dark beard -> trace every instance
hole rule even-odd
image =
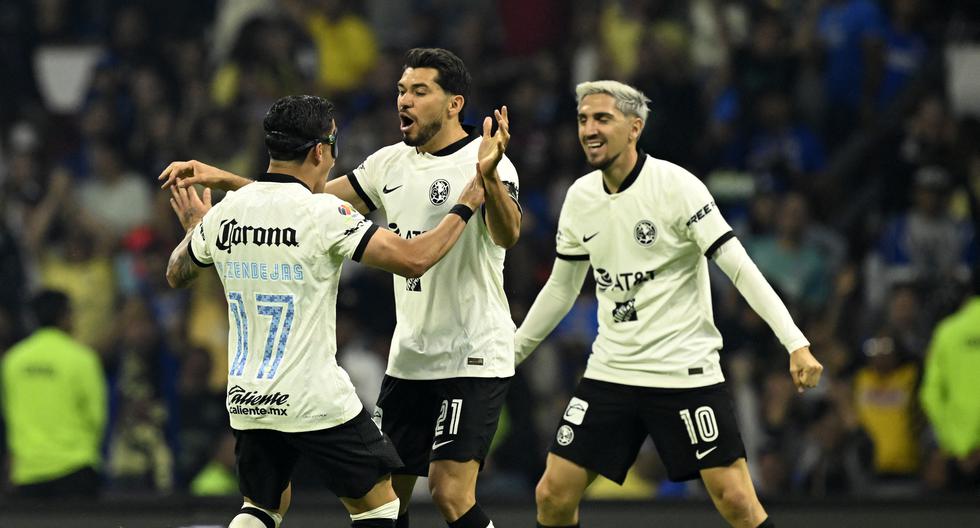
[[[408,135],[403,134],[403,142],[409,146],[417,147],[425,144],[431,140],[442,128],[442,121],[436,121],[423,125],[418,123],[419,131],[415,139],[410,139]]]
[[[592,168],[597,170],[604,171],[614,163],[622,153],[622,151],[613,156],[606,159],[606,161],[597,165],[591,163],[591,162],[586,161]]]

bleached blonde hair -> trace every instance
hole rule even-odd
[[[614,98],[616,108],[624,114],[639,117],[645,125],[649,111],[648,104],[652,101],[636,88],[617,81],[609,80],[600,80],[580,83],[576,87],[576,101],[579,106],[583,98],[589,95],[600,94],[607,94]]]

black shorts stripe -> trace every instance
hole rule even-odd
[[[188,241],[187,249],[189,257],[194,264],[200,267],[204,268],[213,266],[213,263],[209,264],[201,262],[195,255],[192,248],[192,244]]]
[[[353,173],[348,173],[347,177],[353,188],[360,198],[364,201],[365,205],[369,208],[369,211],[373,211],[377,209],[377,207],[370,198],[364,190]]]
[[[735,238],[733,231],[729,231],[722,235],[709,247],[705,253],[705,256],[710,259],[713,258],[714,253],[726,242],[731,239]]]
[[[556,253],[557,258],[568,261],[589,261],[589,254],[577,255],[568,255],[560,253]]]
[[[378,224],[372,224],[367,230],[359,242],[352,256],[353,261],[360,262],[369,240],[374,236],[378,228]]]

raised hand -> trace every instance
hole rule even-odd
[[[790,356],[790,371],[792,379],[798,390],[801,393],[806,389],[815,387],[819,383],[823,367],[813,356],[808,347],[803,347],[792,352]]]
[[[157,178],[163,181],[161,188],[166,189],[173,186],[188,187],[197,184],[210,188],[214,188],[226,190],[235,190],[243,185],[234,178],[243,179],[196,160],[171,162]]]
[[[203,201],[198,195],[195,187],[183,187],[175,185],[171,187],[171,194],[170,203],[181,224],[185,230],[189,230],[195,226],[200,222],[207,211],[212,207],[211,194],[211,190],[207,187],[203,192]]]
[[[508,111],[505,105],[498,110],[493,111],[498,125],[496,133],[491,136],[492,120],[488,115],[484,120],[482,140],[478,150],[478,172],[485,178],[496,178],[496,167],[503,155],[510,140]]]

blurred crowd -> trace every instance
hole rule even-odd
[[[171,160],[197,159],[252,178],[267,167],[260,120],[275,99],[298,92],[324,95],[339,104],[339,158],[332,175],[342,175],[379,147],[400,141],[394,97],[405,50],[417,46],[450,48],[466,62],[475,80],[464,121],[476,125],[498,105],[509,105],[513,139],[507,153],[521,174],[522,240],[506,255],[505,286],[518,324],[552,269],[557,214],[571,181],[589,171],[576,138],[574,84],[609,77],[635,85],[654,101],[640,145],[647,153],[682,165],[704,180],[750,254],[790,308],[826,370],[820,388],[801,396],[793,389],[785,350],[719,271],[713,268],[714,310],[726,344],[722,355],[754,477],[762,496],[912,496],[980,489],[980,403],[969,377],[980,373],[980,321],[976,264],[980,181],[980,5],[968,0],[572,0],[362,0],[205,0],[160,2],[121,0],[7,0],[0,10],[0,352],[35,332],[27,301],[41,288],[62,291],[72,300],[71,337],[98,353],[108,393],[100,469],[108,493],[237,494],[225,401],[228,315],[220,284],[212,273],[189,290],[170,290],[163,275],[170,252],[182,234],[156,177]],[[552,433],[597,334],[593,285],[588,282],[571,313],[515,378],[481,485],[481,496],[531,497]],[[338,300],[338,355],[369,408],[378,394],[394,319],[390,276],[348,263]],[[669,483],[653,449],[645,449],[622,489],[601,481],[588,491],[595,497],[643,498],[699,495],[698,486]]]

